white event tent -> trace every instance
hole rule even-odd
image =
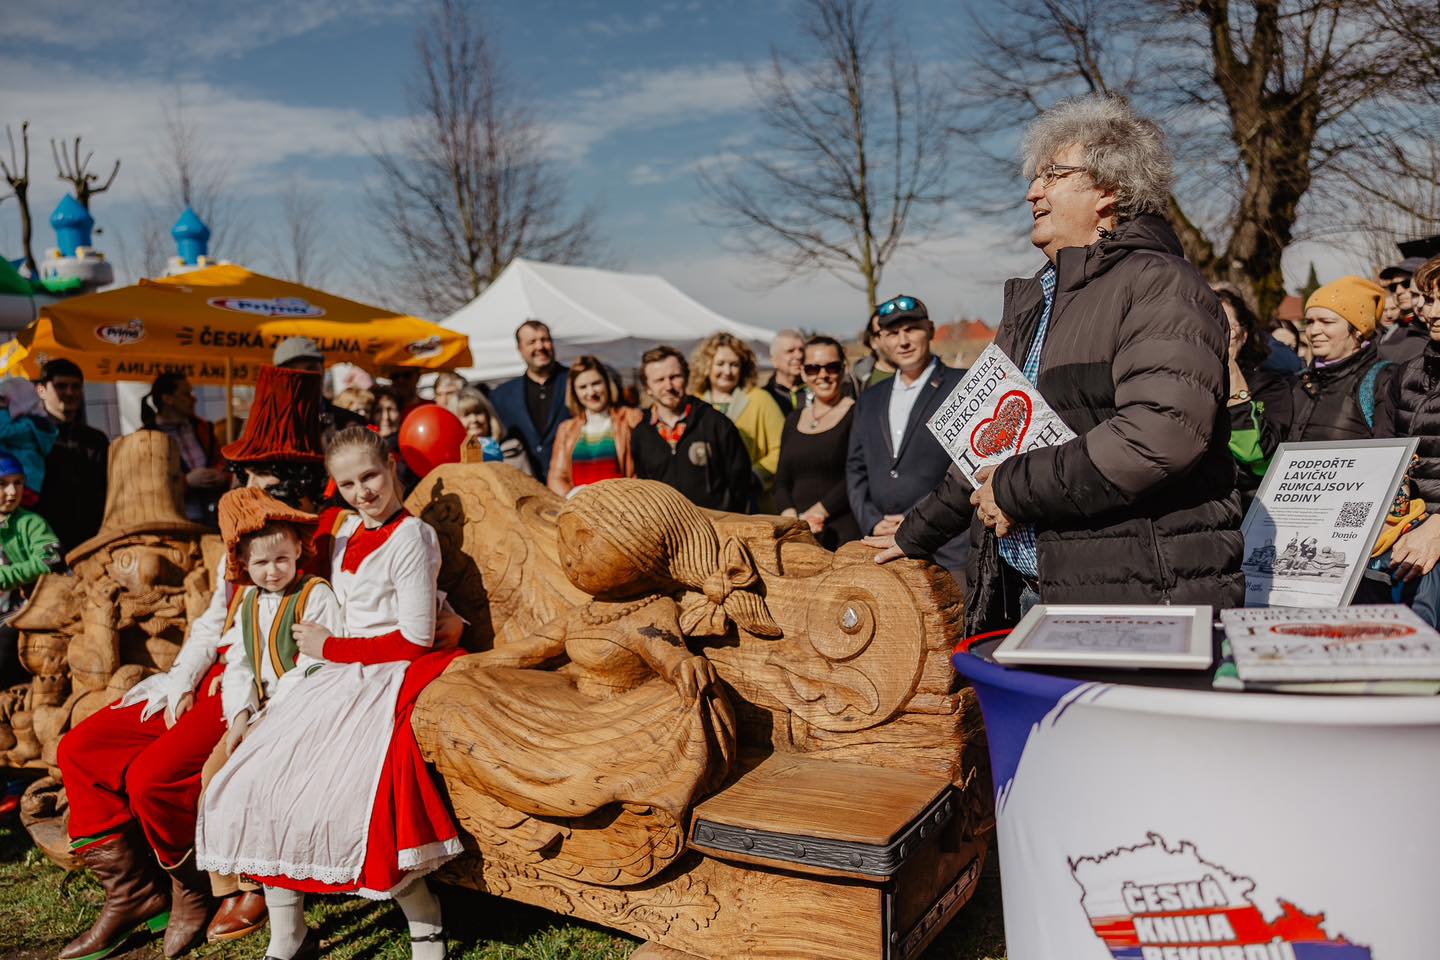
[[[486,290],[440,324],[468,336],[475,366],[458,372],[472,380],[496,380],[521,375],[525,366],[516,351],[514,332],[528,318],[546,322],[555,340],[558,360],[567,364],[581,354],[592,354],[624,374],[638,367],[641,353],[657,344],[671,344],[688,354],[700,340],[716,331],[726,331],[750,343],[762,359],[768,362],[768,344],[774,330],[733,321],[700,304],[658,276],[543,263],[516,258]]]

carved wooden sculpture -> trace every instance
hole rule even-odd
[[[72,574],[42,576],[28,602],[10,622],[20,631],[19,659],[34,678],[26,687],[12,689],[0,703],[0,745],[9,744],[0,758],[5,765],[54,769],[59,738],[68,728],[113,702],[146,674],[170,668],[191,618],[200,615],[210,595],[212,576],[202,548],[203,528],[184,519],[179,451],[166,433],[140,430],[115,442],[110,449],[108,498],[100,532],[67,555]]]
[[[704,514],[665,486],[644,481],[610,481],[587,488],[565,503],[503,465],[446,467],[436,479],[467,515],[449,522],[469,532],[471,511],[487,518],[522,500],[528,518],[517,549],[508,530],[487,538],[491,552],[524,551],[528,591],[545,590],[562,569],[569,589],[486,610],[495,649],[462,659],[423,695],[413,721],[422,749],[444,775],[457,813],[479,851],[449,868],[451,880],[625,930],[671,952],[703,957],[915,957],[969,896],[985,856],[989,789],[975,775],[984,754],[974,696],[959,687],[946,658],[959,630],[960,599],[949,576],[926,563],[872,564],[873,551],[856,544],[835,555],[818,546],[803,525],[781,519]],[[558,611],[547,624],[512,630],[542,607]]]

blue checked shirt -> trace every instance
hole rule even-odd
[[[1038,559],[1034,527],[1030,525],[1012,527],[1010,534],[998,541],[1000,556],[1016,571],[1032,579],[1038,577]],[[1041,354],[1052,312],[1057,279],[1055,266],[1052,262],[1041,275],[1044,306],[1035,338],[1023,364],[1022,371],[1032,385],[1037,385]]]

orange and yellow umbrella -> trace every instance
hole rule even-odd
[[[182,372],[194,384],[251,383],[278,343],[292,335],[312,338],[325,355],[327,364],[346,362],[378,374],[397,367],[437,370],[468,367],[473,364],[466,336],[428,322],[229,265],[221,265],[46,305],[38,319],[0,350],[0,375],[36,377],[45,360],[61,356],[78,363],[88,380],[100,382],[150,380],[163,371]]]

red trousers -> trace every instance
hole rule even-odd
[[[116,830],[135,819],[164,865],[179,864],[194,846],[202,767],[225,731],[217,680],[223,670],[224,662],[217,662],[199,684],[193,705],[171,729],[166,727],[163,711],[142,722],[143,702],[123,709],[102,709],[64,735],[59,744],[58,761],[69,802],[69,831],[73,840],[99,836]]]

